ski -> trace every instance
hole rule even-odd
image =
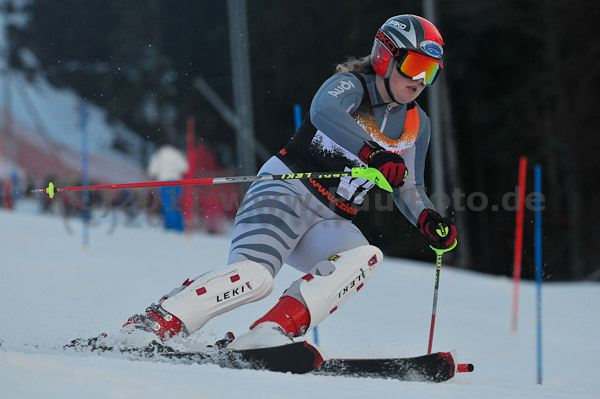
[[[305,341],[280,346],[242,350],[234,350],[211,347],[201,351],[187,352],[177,351],[171,348],[157,343],[147,348],[141,349],[117,350],[123,354],[133,356],[133,359],[147,359],[188,364],[212,364],[226,368],[264,370],[276,372],[338,376],[378,378],[388,378],[404,381],[417,381],[440,382],[453,378],[456,372],[473,372],[473,366],[469,364],[456,365],[455,354],[449,352],[434,353],[418,357],[404,358],[327,358],[320,349]],[[79,350],[87,348],[95,352],[115,351],[95,346],[93,341],[76,340],[65,347]]]
[[[228,368],[265,370],[277,372],[289,372],[297,374],[304,374],[315,370],[323,360],[322,356],[317,348],[306,342],[296,342],[291,344],[280,346],[256,349],[238,350],[218,349],[201,352],[168,352],[158,353],[159,357],[182,360],[186,363],[209,363]]]
[[[277,372],[289,372],[299,374],[307,373],[315,370],[324,359],[317,348],[306,342],[297,342],[287,345],[245,350],[232,350],[223,348],[218,344],[200,351],[183,352],[163,345],[155,341],[147,347],[135,349],[131,348],[122,349],[108,348],[97,344],[98,338],[76,339],[64,346],[66,350],[85,351],[91,351],[97,353],[119,353],[133,359],[148,359],[186,364],[214,364],[225,368],[267,370]]]
[[[240,350],[219,350],[212,353],[208,352],[168,353],[160,355],[172,358],[176,358],[188,362],[208,362],[229,368],[266,370],[278,372],[288,372],[300,374],[309,373],[325,375],[379,378],[389,378],[404,381],[417,381],[440,382],[448,380],[455,376],[457,366],[452,353],[434,353],[422,356],[409,358],[365,358],[327,359],[318,348],[306,342],[297,342],[288,345],[258,349]]]
[[[407,358],[384,358],[330,359],[323,362],[314,372],[318,374],[352,376],[356,377],[389,378],[404,381],[417,381],[440,382],[448,380],[454,377],[456,369],[454,358],[451,353],[433,353],[431,354],[417,357]]]

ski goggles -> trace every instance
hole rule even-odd
[[[403,56],[396,57],[396,67],[398,72],[404,76],[411,79],[416,80],[423,78],[426,85],[432,84],[438,76],[440,70],[443,69],[443,64],[439,61],[429,57],[410,51],[406,51]]]

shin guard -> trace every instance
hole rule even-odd
[[[271,274],[265,267],[254,261],[246,260],[229,265],[222,269],[213,271],[200,276],[192,281],[186,281],[182,290],[176,290],[160,303],[163,309],[179,319],[184,325],[189,333],[193,333],[202,327],[212,318],[244,304],[259,300],[269,295],[273,288],[273,278]]]
[[[306,274],[299,282],[299,291],[301,298],[305,303],[310,315],[310,322],[309,329],[314,327],[345,303],[361,289],[383,259],[382,251],[375,246],[365,245],[333,255],[329,260],[321,262],[313,267],[313,273]]]

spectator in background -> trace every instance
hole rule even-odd
[[[227,220],[232,220],[235,215],[239,201],[240,194],[236,185],[207,185],[194,188],[194,192],[198,194],[198,198],[194,201],[198,206],[202,222],[202,228],[211,234],[224,234],[227,230]],[[228,172],[221,169],[218,165],[217,161],[210,148],[202,142],[195,146],[194,158],[195,164],[195,171],[194,178],[221,177],[233,174],[233,170]]]
[[[0,182],[0,208],[4,207],[5,205],[5,193],[4,186],[1,180]]]
[[[167,144],[160,147],[151,157],[147,172],[151,178],[162,181],[176,180],[180,180],[190,167],[184,154],[172,146]],[[160,187],[161,204],[161,208],[166,229],[184,232],[184,225],[181,210],[178,202],[182,192],[182,186]]]

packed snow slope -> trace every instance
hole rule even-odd
[[[100,332],[117,329],[131,315],[141,310],[187,278],[192,278],[226,262],[228,238],[196,234],[189,237],[164,232],[156,221],[140,218],[126,227],[122,216],[115,213],[91,226],[89,251],[82,248],[82,227],[78,220],[49,215],[41,216],[32,205],[19,205],[14,212],[0,211],[0,398],[168,398],[172,397],[233,398],[332,398],[337,397],[470,399],[503,398],[600,398],[600,351],[597,341],[600,331],[597,307],[600,302],[600,283],[545,283],[543,290],[543,386],[536,385],[535,287],[529,282],[522,282],[518,333],[510,332],[512,280],[464,271],[443,265],[433,351],[457,350],[459,361],[475,363],[475,373],[460,375],[442,384],[274,373],[261,371],[223,369],[212,365],[187,365],[128,360],[119,355],[77,354],[60,349],[73,338],[97,336]],[[416,356],[426,353],[433,293],[434,253],[430,264],[387,258],[361,292],[319,326],[320,345],[329,356]],[[239,334],[273,305],[282,291],[301,274],[287,266],[278,276],[275,290],[268,299],[237,309],[210,322],[203,330],[189,338],[190,347],[213,343],[227,331]]]

